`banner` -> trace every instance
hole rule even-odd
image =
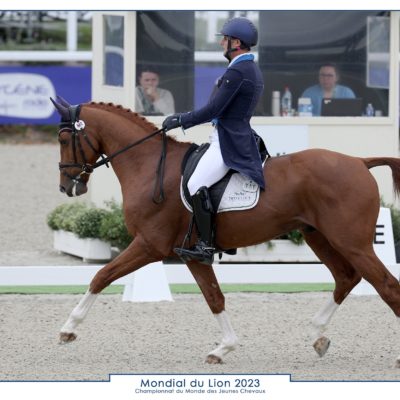
[[[87,102],[91,100],[91,66],[17,66],[15,67],[0,67],[0,124],[58,124],[60,118],[50,101],[50,97],[54,98],[57,94],[63,97],[71,104],[75,104]]]

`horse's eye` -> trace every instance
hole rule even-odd
[[[61,145],[67,145],[68,144],[68,140],[64,139],[60,139],[59,142]]]

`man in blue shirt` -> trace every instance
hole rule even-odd
[[[353,91],[349,88],[345,86],[337,84],[339,77],[337,66],[332,63],[324,63],[319,70],[319,83],[306,89],[301,96],[303,98],[310,98],[313,106],[313,116],[321,116],[321,108],[322,100],[326,98],[354,98],[356,97]]]
[[[207,189],[221,179],[231,168],[253,179],[261,188],[265,186],[261,159],[253,132],[249,123],[264,88],[262,75],[260,70],[254,61],[254,57],[250,52],[250,48],[257,44],[258,36],[257,30],[253,23],[246,18],[238,17],[227,21],[220,32],[222,38],[220,42],[225,57],[229,62],[228,68],[218,82],[218,89],[214,91],[207,105],[197,110],[185,113],[174,114],[166,118],[163,123],[163,128],[170,130],[178,127],[189,128],[203,123],[212,121],[214,130],[210,138],[210,146],[198,164],[188,183],[188,189],[192,197],[194,216],[199,236],[198,242],[190,249],[175,248],[176,253],[185,260],[196,260],[207,265],[212,265],[215,250],[213,212]]]

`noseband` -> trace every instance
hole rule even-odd
[[[68,108],[70,116],[70,121],[62,121],[59,126],[58,136],[65,131],[71,133],[74,163],[59,163],[59,168],[63,175],[69,178],[75,183],[84,183],[81,177],[86,174],[91,174],[94,170],[100,166],[105,165],[109,168],[109,162],[118,155],[160,133],[162,134],[162,150],[156,173],[156,180],[153,195],[153,201],[157,204],[161,203],[165,198],[163,188],[163,180],[165,167],[166,151],[166,146],[167,142],[165,129],[160,129],[119,150],[107,157],[104,156],[101,151],[96,149],[85,132],[85,122],[79,119],[81,105],[72,105]],[[83,137],[86,142],[95,154],[99,154],[102,159],[94,164],[88,163],[82,146],[81,137]],[[81,171],[79,175],[73,176],[66,171],[67,168],[79,168]],[[77,151],[79,151],[80,156],[84,163],[78,163]],[[157,186],[159,189],[158,197],[156,197]]]

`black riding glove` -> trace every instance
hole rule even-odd
[[[167,131],[174,129],[181,126],[181,113],[177,113],[167,117],[163,122],[161,127]]]

